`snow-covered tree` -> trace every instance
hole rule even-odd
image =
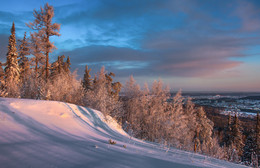
[[[5,86],[6,92],[8,95],[8,97],[19,97],[20,92],[19,94],[20,71],[17,58],[18,55],[16,45],[15,29],[15,25],[13,22],[11,30],[11,34],[9,38],[8,48],[6,65],[5,70]]]
[[[229,113],[228,119],[228,123],[224,129],[224,135],[222,144],[228,147],[229,146],[231,145],[232,141],[232,130],[231,126],[232,126],[231,114]]]
[[[234,121],[232,125],[232,141],[233,147],[237,155],[239,156],[238,158],[233,161],[239,161],[240,159],[239,157],[241,157],[243,152],[244,143],[243,142],[241,129],[238,117],[237,116],[236,114],[234,120]]]
[[[141,131],[139,119],[141,119],[139,116],[139,110],[141,110],[139,106],[139,99],[141,95],[141,92],[140,87],[136,82],[133,76],[130,76],[129,80],[127,80],[125,86],[123,87],[124,97],[124,113],[122,117],[122,124],[125,125],[125,130],[129,132],[131,130],[132,132],[133,127],[132,123],[136,123],[135,132],[142,132],[138,130],[140,129]],[[139,137],[141,137],[140,134]],[[139,121],[134,121],[137,120]]]
[[[71,62],[70,61],[70,57],[68,56],[66,61],[63,66],[63,69],[65,73],[69,74],[71,72],[70,69]]]
[[[255,139],[256,140],[254,135],[254,131],[250,131],[247,136],[243,150],[243,155],[242,159],[243,163],[245,163],[247,165],[252,165],[253,160],[251,160],[257,156],[256,153],[256,143]]]
[[[50,78],[53,80],[55,80],[56,76],[60,75],[61,74],[65,74],[69,75],[69,73],[65,72],[65,67],[67,63],[65,62],[64,61],[65,56],[63,54],[62,56],[58,56],[57,60],[51,64],[51,68],[50,69],[51,73]]]
[[[77,80],[77,76],[75,71],[73,74],[69,75],[65,74],[67,73],[62,73],[58,74],[55,76],[55,80],[50,80],[46,83],[44,82],[46,84],[41,85],[41,99],[52,100],[67,102],[81,105],[85,105],[83,103],[83,99],[84,95],[83,88],[79,80]]]
[[[97,78],[92,90],[88,90],[85,95],[85,105],[91,107],[100,111],[106,115],[111,115],[112,117],[116,117],[120,118],[121,116],[121,103],[117,100],[114,99],[108,91],[111,90],[110,85],[107,85],[106,72],[104,67],[102,67],[100,71],[97,75]]]
[[[19,57],[18,61],[20,70],[20,78],[22,83],[24,83],[25,80],[27,80],[30,73],[30,63],[28,58],[27,55],[30,55],[30,50],[28,41],[26,37],[26,33],[25,31],[23,39],[19,41],[22,43],[19,46],[19,54],[18,58]]]
[[[209,153],[210,149],[213,147],[212,144],[212,137],[213,125],[214,125],[212,121],[208,119],[203,108],[201,107],[197,109],[197,122],[199,133],[199,139],[201,144],[202,152],[207,153]]]
[[[47,82],[49,75],[49,53],[51,53],[55,48],[54,44],[50,41],[50,37],[53,36],[60,36],[59,32],[60,28],[60,24],[54,23],[52,23],[52,20],[54,16],[54,10],[53,6],[52,6],[47,3],[46,3],[43,8],[41,7],[39,11],[35,10],[34,11],[34,15],[35,19],[33,22],[29,22],[28,27],[29,27],[34,30],[37,30],[37,32],[35,32],[35,35],[40,38],[42,45],[42,50],[44,53],[46,61],[45,66],[45,79]]]
[[[82,83],[84,88],[87,90],[91,89],[93,84],[92,83],[91,75],[90,74],[91,69],[86,65],[85,69],[85,73],[83,79],[83,83]]]
[[[182,97],[181,90],[177,92],[177,93],[173,98],[172,102],[170,103],[166,109],[165,124],[166,122],[166,135],[165,137],[169,145],[172,145],[179,148],[190,149],[192,142],[192,140],[193,136],[192,136],[189,128],[188,127],[188,117],[185,113],[185,110],[183,104],[184,98]]]
[[[108,74],[109,73],[105,74],[106,78],[107,89],[109,94],[116,99],[120,98],[119,97],[119,93],[121,90],[122,85],[121,84],[120,82],[113,82],[113,77],[115,77],[115,74],[111,72]]]
[[[193,103],[191,98],[188,98],[185,104],[184,113],[187,119],[187,126],[189,134],[186,137],[187,143],[186,145],[187,149],[192,150],[192,148],[195,152],[200,151],[201,144],[200,141],[199,136],[199,132],[200,132],[197,118],[198,118],[196,111],[196,109],[194,103]],[[180,94],[182,92],[178,91],[180,92],[176,94]],[[192,142],[194,143],[189,143]]]
[[[259,162],[259,166],[260,164],[260,120],[259,111],[257,114],[256,121],[257,119],[256,126],[256,132],[255,130],[256,134],[255,137],[256,147],[256,151],[257,159]]]

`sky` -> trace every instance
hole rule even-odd
[[[213,0],[209,1],[199,0],[133,0],[129,1],[115,0],[22,0],[10,0],[1,2],[0,11],[0,60],[5,61],[7,44],[11,26],[14,20],[16,27],[17,39],[22,38],[25,31],[32,31],[25,25],[33,20],[33,9],[39,10],[47,2],[55,8],[54,22],[61,24],[60,37],[51,37],[57,48],[52,54],[52,60],[56,59],[58,55],[70,56],[73,70],[77,69],[79,76],[83,75],[86,64],[96,73],[103,65],[108,72],[114,72],[116,76],[115,80],[125,82],[132,74],[141,86],[144,82],[151,83],[155,80],[160,79],[173,90],[194,91],[255,91],[260,92],[260,1],[256,0],[233,0],[225,1]]]

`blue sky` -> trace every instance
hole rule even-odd
[[[213,0],[209,1],[197,0],[160,0],[134,0],[130,1],[114,0],[53,0],[49,1],[45,0],[36,1],[30,0],[10,0],[1,3],[0,10],[0,51],[1,61],[5,60],[6,47],[12,21],[15,21],[18,39],[22,37],[24,31],[30,31],[25,24],[33,20],[33,9],[37,10],[47,2],[55,7],[55,16],[54,21],[61,24],[61,36],[52,39],[58,49],[52,53],[53,60],[59,55],[64,54],[71,57],[72,69],[78,69],[79,76],[83,73],[84,65],[88,65],[96,72],[103,64],[108,71],[116,73],[116,79],[123,82],[132,74],[141,85],[145,81],[150,82],[160,78],[173,89],[181,89],[188,91],[260,91],[260,78],[258,74],[260,70],[260,2],[256,0],[243,1],[235,0],[225,1]]]

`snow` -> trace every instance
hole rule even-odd
[[[220,114],[227,115],[231,114],[229,115],[233,116],[237,115],[239,117],[251,118],[255,118],[257,114],[258,113],[254,113],[242,111],[237,112],[231,111],[228,110],[228,111],[225,110],[220,113]]]
[[[101,112],[88,108],[67,103],[51,101],[0,98],[0,167],[9,168],[42,168],[59,168],[73,167],[78,168],[111,167],[138,167],[142,168],[147,167],[178,167],[182,168],[191,167],[246,167],[239,165],[205,156],[172,148],[167,148],[162,145],[148,142],[133,138],[123,131],[119,125],[110,117],[105,118]],[[108,143],[109,139],[116,141],[115,146]],[[126,148],[122,147],[126,144]]]

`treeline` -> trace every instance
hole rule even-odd
[[[167,146],[171,146],[190,151],[198,152],[222,159],[238,162],[242,161],[244,155],[251,155],[247,163],[257,165],[259,156],[260,124],[258,116],[256,129],[250,138],[244,143],[239,122],[237,116],[232,123],[231,116],[225,130],[225,135],[223,139],[217,134],[213,134],[213,122],[209,120],[203,108],[197,107],[192,103],[191,99],[185,100],[179,91],[171,100],[169,88],[165,87],[161,81],[155,81],[150,89],[146,83],[142,90],[131,75],[124,87],[121,83],[113,81],[114,73],[108,73],[104,67],[92,77],[90,74],[91,70],[86,66],[83,79],[78,81],[76,72],[70,72],[70,58],[63,55],[58,57],[55,62],[49,64],[49,54],[56,48],[50,40],[50,36],[60,36],[59,31],[60,25],[51,21],[54,16],[54,8],[47,3],[44,7],[34,11],[35,20],[26,25],[32,29],[29,39],[24,32],[24,38],[20,40],[20,44],[17,46],[15,34],[15,24],[12,25],[8,46],[8,50],[5,63],[1,63],[0,74],[0,85],[1,89],[0,96],[4,97],[25,98],[45,100],[54,100],[68,102],[93,108],[113,117],[120,122],[126,131],[138,138],[155,142],[161,143]],[[251,144],[255,147],[247,149],[244,144]],[[250,154],[246,153],[245,151],[251,151]],[[120,96],[121,89],[123,91]]]

